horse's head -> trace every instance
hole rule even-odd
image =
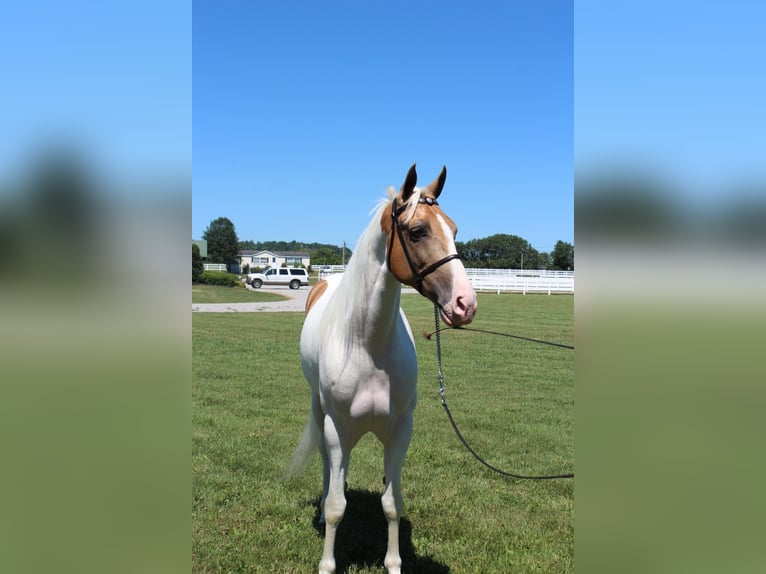
[[[449,325],[455,327],[471,323],[477,308],[477,298],[457,253],[454,239],[458,230],[455,223],[443,212],[437,201],[446,180],[446,166],[432,183],[424,188],[416,188],[417,174],[413,163],[400,190],[392,200],[390,209],[384,210],[381,221],[382,230],[388,235],[387,250],[387,262],[390,272],[401,282],[415,288],[439,307],[444,321]]]

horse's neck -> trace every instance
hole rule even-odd
[[[398,323],[401,291],[401,284],[388,270],[385,258],[386,235],[378,230],[376,234],[374,229],[369,229],[360,241],[343,279],[344,287],[339,289],[346,305],[351,305],[350,312],[346,314],[346,327],[352,336],[359,339],[370,348],[377,345],[383,345],[395,335]]]

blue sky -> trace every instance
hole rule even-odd
[[[105,172],[122,187],[135,191],[136,183],[150,184],[188,179],[191,173],[192,100],[191,87],[191,10],[184,0],[153,2],[138,0],[95,3],[89,0],[54,2],[47,0],[30,0],[4,4],[0,28],[0,68],[5,74],[0,97],[0,173],[12,173],[34,160],[35,154],[48,145],[66,145],[75,153],[81,154],[94,170]]]
[[[521,234],[540,250],[549,250],[557,239],[572,240],[572,155],[578,166],[647,168],[681,181],[691,196],[725,200],[726,186],[766,180],[763,151],[766,146],[764,27],[766,12],[761,3],[739,0],[721,5],[686,1],[609,3],[578,1],[574,17],[571,2],[365,2],[205,1],[191,5],[183,0],[112,2],[30,0],[7,5],[0,20],[0,65],[8,77],[0,93],[0,179],[7,182],[45,143],[65,141],[82,152],[94,167],[131,191],[133,181],[186,183],[194,166],[192,236],[199,237],[212,218],[230,216],[243,239],[289,239],[354,244],[372,206],[389,185],[399,185],[409,165],[417,160],[422,181],[430,181],[444,163],[450,170],[442,203],[460,226],[459,240],[499,233]],[[294,231],[284,232],[288,215]],[[572,53],[576,56],[573,93]]]
[[[612,3],[577,1],[575,16],[575,155],[577,170],[603,171],[616,168],[655,173],[679,186],[685,200],[716,205],[725,199],[732,186],[753,181],[766,181],[766,112],[766,54],[765,43],[766,9],[761,1],[742,0],[720,3],[679,0],[672,2],[645,1]]]
[[[193,174],[192,235],[198,239],[212,220],[223,215],[234,222],[240,240],[293,240],[353,246],[369,219],[370,210],[389,185],[399,186],[412,162],[418,162],[419,183],[426,185],[447,165],[448,176],[441,204],[459,225],[458,239],[464,241],[499,233],[520,235],[540,251],[551,251],[557,240],[573,241],[573,4],[559,1],[467,3],[463,2],[200,2],[193,3]]]

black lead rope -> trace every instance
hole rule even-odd
[[[456,330],[469,331],[501,336],[543,344],[574,350],[574,346],[531,338],[521,336],[517,335],[486,330],[466,327],[446,328],[441,328],[437,326],[438,329],[429,334],[424,332],[423,334],[426,339],[431,340],[431,337],[438,332],[449,330]]]
[[[521,475],[504,471],[493,466],[486,461],[471,447],[463,436],[456,424],[446,401],[446,394],[442,366],[440,340],[439,315],[439,308],[435,305],[434,310],[438,373],[440,386],[439,393],[444,408],[450,422],[457,436],[469,452],[482,464],[491,470],[504,476],[518,479],[541,480],[574,478],[574,473],[538,476],[531,476]],[[515,337],[523,339],[550,344],[562,347],[570,348],[574,347],[519,337]],[[431,335],[426,335],[429,340]],[[476,329],[472,330],[481,331]]]

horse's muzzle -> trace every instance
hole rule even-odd
[[[471,289],[470,293],[461,294],[456,296],[446,305],[439,305],[442,317],[445,323],[451,327],[459,327],[471,323],[475,315],[478,306],[475,292]]]

